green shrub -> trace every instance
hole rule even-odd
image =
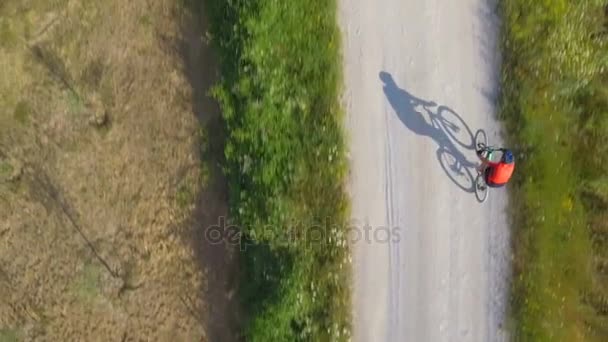
[[[350,334],[350,309],[348,271],[349,253],[346,241],[347,202],[343,187],[346,168],[341,112],[338,103],[340,75],[339,50],[339,33],[336,26],[336,1],[300,1],[239,0],[226,2],[217,0],[208,2],[212,20],[212,33],[222,61],[222,83],[214,89],[214,94],[221,104],[228,134],[225,152],[227,174],[229,178],[232,217],[243,229],[247,243],[243,248],[243,278],[240,294],[249,318],[243,334],[251,341],[314,341],[347,340]],[[326,233],[317,241],[311,241],[309,237],[319,231]]]
[[[514,341],[539,341],[606,340],[608,336],[605,300],[608,289],[602,259],[608,244],[604,219],[608,217],[606,202],[608,193],[606,179],[608,156],[608,100],[607,65],[608,61],[607,36],[602,33],[605,28],[605,1],[589,0],[578,1],[560,0],[517,0],[501,2],[505,23],[503,34],[503,93],[501,116],[507,120],[511,143],[525,152],[525,157],[519,159],[518,170],[512,193],[512,206],[516,208],[514,237],[515,273],[513,284],[513,315],[517,323]]]

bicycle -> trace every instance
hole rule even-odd
[[[466,149],[472,149],[475,143],[473,135],[470,129],[466,123],[455,111],[448,107],[443,105],[438,105],[434,102],[425,102],[420,99],[418,105],[422,106],[428,115],[431,122],[430,125],[434,128],[443,131],[449,139]]]
[[[475,140],[476,152],[479,158],[484,159],[491,160],[494,152],[498,150],[498,148],[488,145],[487,136],[484,130],[479,129],[475,135]],[[485,177],[485,169],[481,169],[477,168],[477,176],[475,180],[475,194],[478,201],[482,203],[487,199],[489,187],[486,182]]]

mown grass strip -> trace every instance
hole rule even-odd
[[[514,341],[604,341],[608,339],[608,220],[607,181],[608,144],[608,63],[608,23],[606,16],[605,1],[529,0],[501,1],[504,20],[503,45],[504,58],[502,115],[506,120],[510,142],[519,152],[518,170],[512,193],[512,208],[515,226],[514,240],[515,270],[513,293]]]
[[[232,219],[242,228],[244,235],[241,269],[243,276],[240,294],[247,316],[243,334],[250,341],[330,341],[348,340],[350,335],[349,254],[346,231],[348,205],[344,189],[346,170],[341,110],[338,102],[340,85],[339,34],[336,22],[336,1],[316,0],[277,1],[263,0],[208,0],[206,6],[212,26],[211,35],[218,49],[221,62],[222,82],[213,91],[221,105],[228,133],[225,151],[227,173],[229,178]]]

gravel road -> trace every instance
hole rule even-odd
[[[498,91],[499,63],[497,44],[498,20],[494,4],[481,0],[340,0],[339,14],[343,37],[345,88],[344,96],[350,140],[352,213],[354,224],[361,228],[358,241],[354,243],[354,333],[356,341],[506,341],[509,337],[501,327],[505,318],[509,273],[509,236],[507,224],[505,191],[492,189],[486,202],[479,204],[472,189],[478,161],[473,150],[473,135],[482,128],[492,144],[501,145],[500,125],[495,119],[495,102]]]

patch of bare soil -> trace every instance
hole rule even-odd
[[[203,22],[173,0],[89,1],[6,0],[0,4],[0,126],[0,330],[0,340],[55,341],[236,341],[237,308],[233,294],[235,269],[233,252],[229,246],[209,242],[204,231],[228,213],[226,187],[220,168],[223,139],[218,107],[206,94],[217,73],[205,39]]]

